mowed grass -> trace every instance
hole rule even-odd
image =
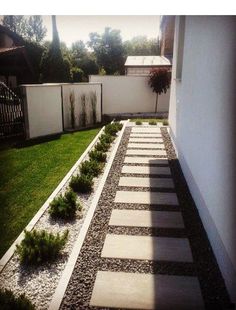
[[[99,131],[101,128],[97,128],[63,135],[58,139],[22,148],[11,148],[0,151],[0,248],[0,258],[5,252],[31,219],[73,165],[78,159]]]

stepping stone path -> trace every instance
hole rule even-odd
[[[173,232],[177,229],[184,232],[184,223],[182,215],[178,208],[179,202],[175,190],[160,129],[159,127],[145,126],[133,126],[128,144],[117,192],[114,200],[114,204],[109,223],[109,227],[144,228],[155,228],[169,230],[168,237],[148,235],[144,233],[136,235],[127,233],[107,233],[102,250],[101,257],[124,260],[128,259],[135,262],[141,260],[158,262],[160,266],[164,263],[183,263],[194,264],[190,244],[187,237],[176,237]],[[106,308],[147,309],[204,309],[204,304],[198,278],[193,276],[151,273],[102,271],[100,269],[97,273],[90,302],[90,306]],[[153,205],[154,210],[141,210],[137,206],[144,203],[147,207]],[[173,211],[165,211],[165,206],[173,206]],[[164,211],[155,210],[159,204]],[[119,208],[115,207],[119,203]],[[129,209],[128,205],[133,207]]]

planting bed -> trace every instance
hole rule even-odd
[[[49,305],[62,273],[66,265],[69,256],[80,231],[87,213],[94,197],[99,184],[102,178],[102,173],[100,176],[94,179],[94,184],[92,193],[88,194],[78,194],[78,199],[83,208],[81,212],[78,209],[75,219],[68,222],[61,220],[55,220],[51,218],[47,209],[36,224],[34,229],[41,230],[45,229],[48,232],[57,233],[61,233],[68,229],[69,231],[69,238],[59,258],[54,262],[45,264],[41,266],[28,266],[26,267],[20,264],[18,256],[14,254],[0,274],[0,288],[4,289],[5,288],[12,290],[17,295],[24,293],[33,303],[36,307],[36,309],[47,309]],[[115,146],[118,138],[116,137],[107,153],[107,163]],[[59,194],[64,194],[68,188],[70,179],[65,185],[64,185]],[[77,174],[79,171],[79,166],[73,174]],[[84,159],[85,160],[89,159],[88,153]]]
[[[166,129],[161,129],[168,156],[170,166],[180,204],[178,207],[164,206],[154,206],[138,204],[120,204],[116,203],[115,208],[120,209],[150,210],[181,211],[184,218],[185,229],[157,229],[141,227],[112,227],[108,225],[114,204],[115,195],[117,190],[129,138],[131,128],[126,128],[120,145],[101,195],[83,245],[61,305],[61,309],[97,309],[89,305],[96,276],[98,271],[113,271],[120,272],[162,274],[167,275],[175,275],[198,276],[206,308],[211,309],[219,309],[229,307],[229,298],[222,278],[215,260],[197,211],[190,195],[184,179],[170,139]],[[194,259],[194,263],[182,262],[170,262],[109,258],[101,258],[101,253],[107,233],[115,234],[140,235],[183,237],[189,238]],[[125,190],[132,190],[131,188],[121,187]]]

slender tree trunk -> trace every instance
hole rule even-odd
[[[158,101],[158,92],[156,95],[156,102],[155,109],[155,113],[157,113],[157,109]]]

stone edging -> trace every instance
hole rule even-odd
[[[3,256],[0,261],[0,273],[1,273],[6,265],[13,255],[15,251],[16,247],[16,244],[19,244],[24,238],[24,230],[31,231],[49,206],[50,203],[60,191],[70,178],[87,155],[90,150],[91,150],[98,140],[103,131],[105,126],[103,126],[99,132],[80,157],[77,161],[72,167],[63,179],[38,211],[25,228],[20,234]]]
[[[101,194],[107,178],[118,148],[126,126],[129,120],[128,120],[123,123],[123,127],[120,133],[117,141],[106,167],[100,183],[98,187],[95,195],[91,205],[89,209],[84,222],[77,239],[74,244],[74,246],[71,253],[61,277],[48,309],[51,310],[55,310],[59,309],[65,293],[68,284],[78,257],[89,227],[91,221]]]

